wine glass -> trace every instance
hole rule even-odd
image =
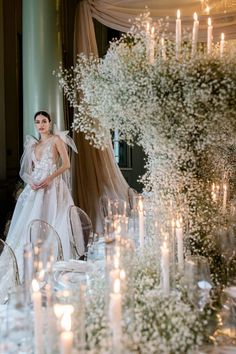
[[[187,288],[187,292],[189,300],[195,308],[202,312],[205,306],[210,300],[210,292],[212,287],[211,280],[209,265],[206,258],[199,256],[189,256],[185,263],[185,281]]]
[[[229,284],[230,276],[229,277],[230,266],[232,261],[235,256],[236,239],[235,234],[235,226],[231,225],[229,225],[229,226],[221,228],[218,233],[217,236],[217,243],[222,257],[225,261],[226,265],[226,282],[227,286]]]

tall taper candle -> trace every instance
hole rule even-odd
[[[144,245],[144,217],[143,206],[143,202],[141,198],[140,197],[138,204],[139,221],[139,234],[140,248],[142,249]]]
[[[166,242],[164,242],[162,247],[161,248],[161,262],[162,278],[162,282],[163,292],[165,295],[169,295],[170,287],[170,278],[169,280],[170,275],[169,266],[170,268],[169,250],[167,247]]]
[[[61,325],[64,331],[60,334],[60,350],[61,354],[70,354],[72,353],[73,339],[73,334],[71,330],[71,315],[69,312],[65,312],[62,317],[61,321]]]
[[[178,57],[181,49],[181,22],[180,15],[180,11],[178,8],[177,12],[176,27],[176,57]]]
[[[43,354],[44,352],[43,339],[43,326],[42,305],[42,297],[38,283],[36,279],[32,279],[32,290],[33,290],[32,294],[32,298],[34,313],[34,333],[35,349],[35,353],[38,354]]]
[[[220,56],[222,59],[224,52],[224,48],[225,38],[224,33],[221,33],[220,48]]]
[[[227,186],[225,183],[223,186],[223,213],[227,212],[226,211],[227,201]]]
[[[183,247],[183,230],[181,225],[181,221],[180,220],[176,220],[176,230],[177,248],[178,266],[180,273],[183,269],[184,264]]]
[[[151,29],[151,33],[149,39],[149,50],[148,48],[149,52],[149,63],[152,64],[154,63],[155,59],[155,33],[154,35],[155,30],[154,25]]]
[[[198,16],[196,12],[195,12],[193,16],[194,20],[193,26],[192,41],[192,57],[195,54],[197,47],[198,34],[199,26]]]
[[[207,39],[207,53],[210,54],[211,54],[212,48],[212,42],[213,34],[212,36],[213,30],[213,28],[210,16],[208,19]]]
[[[114,282],[113,292],[110,293],[109,313],[110,327],[112,331],[112,335],[113,347],[118,353],[119,351],[120,346],[122,331],[121,323],[122,315],[122,310],[121,305],[122,307],[121,299],[122,301],[120,290],[120,279],[117,278]]]
[[[163,60],[166,60],[166,55],[165,42],[164,37],[161,37],[160,43],[161,45],[161,55]]]

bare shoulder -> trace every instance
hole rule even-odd
[[[54,139],[53,140],[56,145],[62,145],[63,143],[62,139],[57,135],[54,135]]]

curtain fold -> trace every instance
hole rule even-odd
[[[93,148],[84,137],[84,133],[74,133],[74,137],[79,153],[73,156],[72,164],[73,166],[73,191],[75,203],[81,207],[90,217],[96,232],[102,232],[103,228],[103,216],[100,207],[100,198],[106,196],[113,199],[122,199],[127,201],[129,187],[122,174],[115,160],[111,142],[108,148],[103,151]],[[89,4],[87,1],[83,1],[78,4],[75,21],[74,50],[75,60],[77,55],[82,52],[86,54],[92,53],[97,54],[97,49],[95,33]]]
[[[208,16],[203,9],[200,1],[192,0],[147,0],[144,2],[140,0],[88,0],[91,10],[91,15],[103,24],[107,26],[126,33],[129,30],[131,21],[135,19],[139,14],[144,12],[146,6],[148,7],[151,16],[154,20],[161,18],[169,17],[169,32],[175,34],[175,22],[177,9],[181,10],[182,25],[185,29],[189,28],[191,32],[193,21],[193,13],[197,12],[199,16],[200,26],[198,40],[204,42],[207,40],[207,20]],[[220,37],[220,33],[224,32],[227,39],[236,39],[236,9],[228,8],[225,13],[221,7],[223,2],[219,0],[214,1],[209,1],[210,8],[212,9],[212,13],[210,13],[213,23],[214,29],[213,34],[215,41],[219,41]]]

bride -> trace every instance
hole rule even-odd
[[[70,243],[67,225],[67,213],[69,206],[74,204],[69,189],[69,174],[70,162],[67,150],[66,143],[77,153],[76,146],[71,138],[66,134],[69,132],[59,132],[54,126],[54,134],[51,133],[51,119],[49,114],[44,111],[40,111],[35,114],[34,119],[35,125],[40,137],[39,140],[31,136],[27,136],[23,155],[21,161],[20,175],[23,181],[27,184],[17,201],[6,241],[12,248],[15,253],[17,259],[21,281],[23,276],[23,254],[24,244],[28,241],[27,234],[29,224],[34,219],[40,219],[45,221],[54,227],[57,231],[62,242],[64,259],[70,259]],[[3,284],[0,278],[0,283],[1,289]]]

